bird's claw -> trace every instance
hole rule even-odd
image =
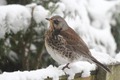
[[[69,63],[65,65],[62,69],[63,70],[66,68],[70,69],[69,65],[68,67],[69,64]]]

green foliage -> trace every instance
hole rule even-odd
[[[43,6],[47,9],[49,9],[48,5],[50,2],[55,3],[61,0],[34,0],[31,2],[34,2]]]
[[[116,24],[117,25],[111,25],[113,26],[111,30],[117,44],[117,47],[116,52],[119,52],[120,50],[120,13],[118,12],[116,12],[113,16],[114,20],[115,18]],[[120,6],[116,6],[119,8],[120,8]],[[118,8],[118,10],[119,10],[119,9]]]
[[[24,5],[28,4],[32,2],[32,0],[6,0],[8,4],[20,4]]]
[[[0,70],[4,71],[8,71],[23,70],[29,70],[36,69],[44,67],[46,67],[51,64],[56,65],[56,64],[52,58],[51,60],[51,58],[46,51],[44,45],[44,35],[47,27],[47,23],[46,22],[42,22],[38,24],[37,25],[33,18],[32,17],[31,22],[31,24],[27,30],[25,31],[22,30],[18,32],[15,34],[11,32],[10,34],[6,34],[4,39],[0,39]],[[19,4],[19,3],[24,5],[29,3],[33,0],[23,0],[25,1],[17,0],[18,1],[14,0],[7,0],[9,5],[14,3]],[[43,6],[47,9],[49,7],[47,6],[50,1],[44,0],[46,1],[42,0],[44,1],[40,1]],[[50,11],[54,12],[51,10],[50,10]],[[57,0],[52,0],[55,1]]]
[[[29,28],[24,32],[25,31],[20,31],[16,34],[12,33],[10,34],[6,34],[5,38],[0,40],[0,69],[7,71],[20,70],[26,70],[37,69],[42,67],[46,67],[47,66],[53,62],[49,56],[45,51],[44,44],[44,36],[46,29],[47,26],[45,22],[41,22],[40,24],[36,24],[34,20],[32,18],[31,23],[31,24]],[[16,58],[13,60],[11,59],[9,55],[10,54],[10,50],[11,51],[17,54],[18,58],[17,60]],[[34,50],[30,47],[33,46],[36,48]],[[5,66],[10,68],[6,68],[5,70]]]

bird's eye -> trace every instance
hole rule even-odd
[[[59,24],[59,21],[58,20],[54,20],[54,24]]]

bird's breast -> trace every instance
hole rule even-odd
[[[48,41],[45,41],[45,43],[46,49],[52,58],[59,64],[64,64],[69,63],[69,59],[66,57],[64,57],[63,52],[64,51],[61,46],[61,48],[59,48],[53,44],[52,43],[48,43]]]

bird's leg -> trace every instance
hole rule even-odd
[[[67,63],[62,69],[63,70],[66,68],[70,69],[68,65],[71,63]]]

